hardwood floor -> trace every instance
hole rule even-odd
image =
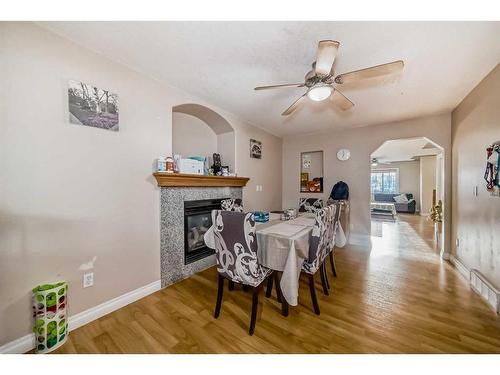
[[[329,296],[323,296],[318,280],[317,289],[321,311],[320,317],[314,314],[305,276],[301,281],[299,306],[291,307],[288,318],[283,317],[273,291],[273,297],[269,299],[262,296],[254,336],[247,333],[252,293],[243,292],[238,286],[232,293],[225,290],[221,314],[218,320],[213,318],[216,295],[217,272],[212,268],[99,319],[70,333],[68,341],[57,353],[485,353],[500,352],[500,318],[474,293],[449,263],[440,260],[433,245],[433,227],[420,216],[400,215],[397,222],[376,222],[378,236],[372,237],[373,245],[371,249],[350,246],[336,251],[338,277],[334,280],[329,267],[329,278],[332,289]]]

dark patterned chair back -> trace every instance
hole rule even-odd
[[[315,223],[310,237],[309,258],[303,265],[303,270],[308,273],[313,274],[317,271],[329,253],[329,242],[331,234],[333,230],[336,207],[334,206],[327,206],[316,212],[315,219]]]
[[[217,264],[217,270],[220,274],[229,279],[236,282],[253,286],[259,285],[271,271],[260,265],[257,258],[257,243],[255,227],[255,223],[252,213],[244,213],[220,210],[212,210],[212,216]]]
[[[299,203],[299,212],[316,212],[322,208],[324,207],[323,199],[319,198],[300,198]]]
[[[242,201],[241,199],[237,199],[231,198],[229,199],[225,199],[221,201],[221,209],[227,211],[243,212],[243,208]]]
[[[332,251],[335,245],[335,236],[339,222],[342,206],[340,203],[333,203],[328,205],[328,206],[333,208],[334,210],[334,215],[332,220],[332,224],[330,227],[328,239],[328,251]]]

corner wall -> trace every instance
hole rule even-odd
[[[453,177],[452,232],[453,254],[469,269],[477,269],[500,290],[500,197],[492,197],[486,189],[486,183],[483,177],[486,165],[486,147],[492,143],[500,141],[500,64],[482,80],[457,107],[452,114]],[[479,191],[477,196],[473,193],[476,185]],[[459,239],[459,246],[456,246],[456,239]]]

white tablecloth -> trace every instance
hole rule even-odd
[[[280,284],[282,293],[287,302],[293,306],[298,305],[298,296],[300,272],[304,261],[308,258],[310,233],[314,224],[314,218],[309,214],[304,214],[293,220],[287,221],[279,221],[279,215],[270,214],[270,220],[266,223],[257,223],[256,231],[258,247],[258,259],[261,264],[273,270],[282,272]],[[345,235],[339,223],[335,239],[335,245],[342,248],[345,244]],[[210,248],[215,248],[215,244],[213,232],[213,226],[204,235],[205,244]]]

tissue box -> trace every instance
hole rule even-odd
[[[180,162],[179,171],[180,173],[191,174],[195,174],[204,175],[204,162],[198,160],[188,159],[181,159]]]

